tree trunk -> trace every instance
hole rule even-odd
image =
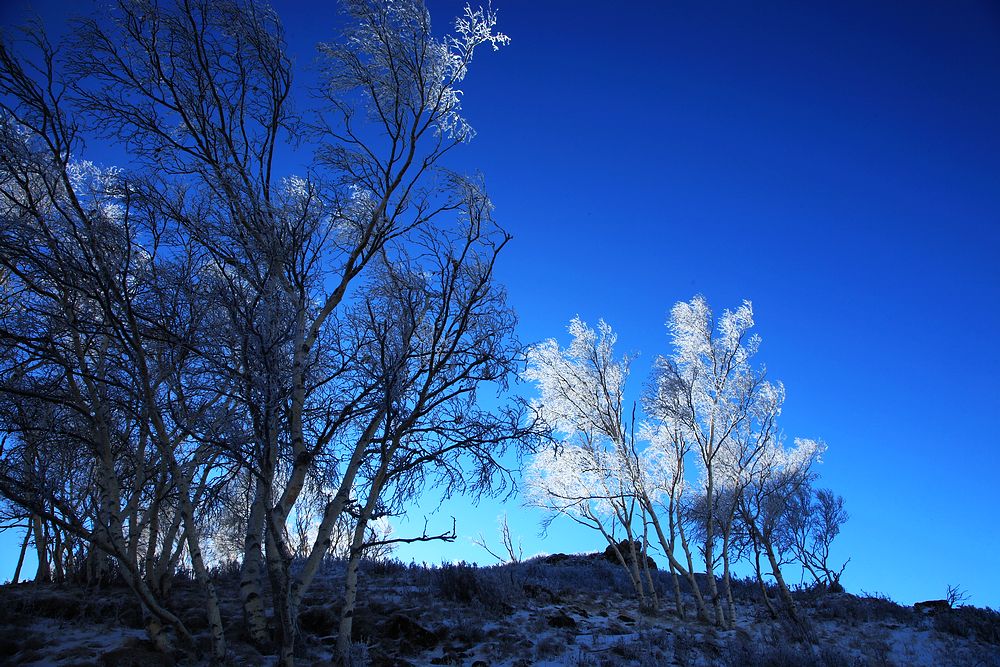
[[[291,556],[282,549],[282,543],[275,533],[284,527],[275,525],[273,517],[266,519],[265,534],[265,549],[267,570],[272,592],[272,597],[279,649],[278,664],[282,667],[294,667],[294,658],[298,631],[296,610],[292,603],[289,574]]]
[[[706,574],[708,585],[708,590],[712,601],[716,627],[726,628],[726,621],[714,572],[715,565],[714,560],[714,524],[715,520],[714,511],[714,483],[712,469],[709,465],[708,470],[707,496],[708,512],[706,527],[705,556]]]
[[[199,539],[193,516],[193,511],[188,495],[189,491],[186,482],[182,486],[181,512],[185,526],[185,534],[192,565],[196,579],[205,597],[206,613],[211,636],[212,656],[213,662],[221,664],[226,658],[226,643],[217,594],[210,577],[201,552]]]
[[[647,536],[644,529],[643,549],[641,554],[642,562],[642,569],[645,575],[650,592],[652,603],[652,611],[657,614],[659,610],[659,601],[654,582],[650,571],[647,548]]]
[[[30,540],[31,530],[29,526],[26,530],[24,539],[21,546],[18,559],[11,584],[16,584],[18,583],[27,547]]]
[[[675,604],[675,609],[678,619],[685,620],[686,616],[683,603],[679,576],[676,568],[673,564],[673,562],[669,562],[669,566],[673,585]]]
[[[137,596],[147,619],[146,628],[150,638],[158,647],[162,645],[169,651],[169,638],[164,634],[163,622],[171,625],[188,650],[196,650],[197,645],[191,633],[180,619],[162,606],[147,585],[136,563],[126,560],[123,556],[127,551],[123,534],[120,510],[120,491],[118,479],[114,474],[110,447],[105,445],[102,459],[97,465],[98,511],[98,519],[112,551],[116,556],[126,583]]]
[[[315,542],[310,553],[292,586],[292,603],[297,608],[331,546],[331,534],[349,499],[355,480],[363,462],[365,449],[370,442],[385,412],[379,410],[370,421],[364,433],[359,437],[336,494],[333,499],[326,504]]]
[[[362,515],[356,525],[351,545],[345,580],[344,604],[342,609],[337,644],[337,654],[341,664],[348,665],[353,625],[353,617],[356,605],[358,581],[358,570],[361,558],[367,520]]]
[[[50,571],[47,552],[47,542],[41,516],[37,514],[32,514],[32,524],[34,535],[37,563],[37,567],[34,582],[39,583],[48,582],[51,576]]]
[[[702,621],[708,621],[708,612],[694,573],[692,557],[686,539],[682,530],[680,532],[682,547],[685,552],[688,564],[686,570],[677,560],[673,553],[673,542],[669,541],[663,531],[658,517],[652,509],[652,504],[647,497],[643,499],[661,545],[672,567],[684,575],[690,586],[695,599],[698,619]],[[683,607],[678,593],[677,601],[683,615]]]
[[[337,653],[342,665],[347,665],[350,661],[349,654],[357,594],[358,568],[362,555],[365,533],[378,499],[381,495],[386,481],[386,471],[396,447],[392,446],[388,451],[383,450],[379,468],[372,480],[367,500],[359,513],[351,543],[349,559],[345,580],[345,592],[337,643]]]
[[[799,621],[799,616],[797,606],[784,580],[775,554],[773,548],[768,540],[761,539],[762,543],[772,569],[772,573],[776,580],[779,590],[780,595],[785,605],[787,612],[792,620]]]
[[[772,619],[778,619],[778,614],[771,601],[766,588],[761,569],[760,559],[761,553],[758,543],[754,539],[755,561],[755,570],[758,583],[762,596],[764,602]]]
[[[63,560],[64,550],[60,532],[57,528],[54,528],[53,543],[53,558],[54,574],[53,581],[60,584],[65,581],[65,572]]]
[[[258,481],[248,520],[244,543],[244,557],[241,571],[240,594],[246,628],[252,643],[260,648],[267,647],[271,641],[264,612],[263,592],[261,586],[264,571],[263,564],[262,541],[264,526],[265,505],[267,497],[266,491],[262,483]]]
[[[731,576],[729,550],[730,544],[730,530],[726,529],[723,533],[723,586],[727,604],[728,628],[731,629],[735,626],[735,607],[731,584]]]
[[[185,537],[182,532],[179,539],[178,534],[181,530],[181,512],[174,512],[170,525],[162,541],[163,547],[159,556],[155,558],[150,583],[151,588],[164,598],[168,594],[173,582],[173,575],[182,554]]]

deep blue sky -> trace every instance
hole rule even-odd
[[[989,0],[941,2],[617,2],[497,0],[502,29],[513,41],[498,53],[479,53],[465,87],[465,112],[480,134],[451,164],[485,173],[499,219],[516,237],[500,267],[526,341],[565,336],[565,324],[576,313],[592,322],[603,316],[620,333],[620,351],[642,353],[632,370],[637,390],[655,356],[669,351],[663,323],[672,304],[701,292],[717,310],[752,299],[763,343],[759,358],[789,390],[782,423],[787,435],[823,438],[829,445],[821,481],[845,496],[851,517],[836,549],[852,559],[843,580],[851,591],[885,592],[903,603],[943,596],[947,584],[962,584],[976,604],[1000,607],[1000,537],[995,521],[1000,450],[995,423],[1000,416],[1000,353],[996,347],[1000,313],[1000,7]],[[493,539],[499,506],[448,502],[433,521],[459,516],[460,543],[407,550],[405,558],[491,560],[464,538],[483,530]],[[337,21],[334,2],[277,2],[300,66],[310,63],[313,43],[332,37]],[[601,548],[600,537],[556,525],[544,541],[537,537],[539,515],[519,508],[516,498],[506,508],[529,553]],[[439,30],[462,8],[460,2],[437,0],[429,4]],[[59,19],[59,3],[34,2],[48,23]],[[10,541],[2,541],[0,561],[12,559]],[[0,12],[6,25],[18,15],[9,7]],[[420,531],[422,519],[398,529]]]

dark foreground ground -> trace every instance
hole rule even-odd
[[[755,585],[737,582],[737,629],[722,632],[691,620],[681,622],[669,613],[672,601],[663,597],[659,614],[641,614],[622,569],[595,555],[531,560],[520,564],[481,568],[465,564],[428,567],[389,561],[364,564],[352,655],[357,665],[463,665],[477,667],[647,665],[795,666],[976,665],[1000,667],[1000,612],[964,607],[925,614],[878,596],[800,591],[797,598],[807,620],[802,626],[769,619],[757,602]],[[164,665],[201,664],[195,660],[155,653],[145,638],[138,609],[127,589],[112,585],[94,588],[65,585],[0,585],[0,663],[14,665]],[[329,664],[336,638],[344,564],[333,561],[313,587],[301,614],[304,642],[301,665]],[[236,572],[220,571],[216,575],[227,621],[232,665],[273,665],[274,657],[258,653],[241,635]],[[197,589],[183,578],[174,585],[170,604],[194,631],[205,630]],[[662,591],[672,591],[666,572],[657,574]]]

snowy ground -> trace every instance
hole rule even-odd
[[[736,630],[722,631],[671,615],[672,602],[664,597],[658,615],[641,614],[621,568],[594,557],[572,557],[554,564],[539,560],[512,566],[482,568],[460,565],[434,568],[396,563],[369,564],[365,568],[355,626],[355,658],[370,665],[462,665],[480,667],[647,665],[822,665],[836,666],[895,665],[1000,665],[1000,613],[964,608],[927,616],[881,598],[841,594],[817,596],[801,595],[799,602],[809,619],[806,628],[770,620],[754,602],[755,586],[736,585],[738,621]],[[18,665],[153,665],[198,664],[153,652],[142,631],[137,608],[125,589],[84,590],[75,586],[0,586],[0,663]],[[342,564],[332,563],[308,596],[301,615],[304,639],[303,665],[330,663],[337,628]],[[235,577],[219,576],[233,664],[273,664],[273,657],[262,655],[241,639]],[[203,631],[195,588],[184,582],[176,584],[171,603],[194,631]],[[663,590],[670,590],[666,574],[659,574]]]

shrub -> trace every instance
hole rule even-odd
[[[366,574],[377,576],[390,576],[407,572],[411,567],[395,558],[379,558],[377,559],[367,559],[362,561],[361,567]]]
[[[788,642],[779,641],[773,644],[754,641],[749,635],[739,634],[726,646],[722,656],[722,664],[734,667],[850,667],[855,666],[855,661],[834,646],[825,646],[819,649],[806,645],[795,645]]]
[[[443,600],[465,604],[477,603],[489,611],[505,614],[513,611],[512,602],[518,598],[511,575],[500,568],[479,568],[464,562],[454,564],[444,564],[433,572],[432,584],[437,593]]]
[[[827,595],[815,600],[814,615],[817,619],[824,619],[846,621],[852,624],[890,620],[902,624],[913,624],[916,619],[915,613],[911,607],[901,606],[882,594],[871,594],[863,593],[861,597],[849,594]]]
[[[934,627],[939,631],[959,637],[974,639],[982,642],[996,645],[1000,644],[1000,612],[988,608],[982,609],[969,606],[962,606],[937,614],[934,618]]]

